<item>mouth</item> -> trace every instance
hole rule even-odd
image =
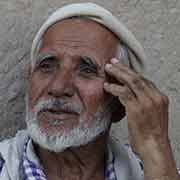
[[[77,114],[79,113],[66,109],[59,109],[51,108],[49,109],[45,109],[41,111],[40,112],[40,113],[45,114],[52,115],[50,116],[55,116],[56,118],[60,117],[58,118],[63,118],[64,119],[65,118],[66,119],[70,117],[74,117],[80,114]]]
[[[79,114],[73,111],[61,109],[47,109],[49,110],[45,110],[47,111],[54,114],[60,114],[58,115],[63,114],[77,114],[75,115]]]
[[[43,126],[54,127],[61,127],[62,129],[62,125],[64,127],[69,127],[69,123],[72,124],[76,123],[78,118],[78,116],[79,114],[73,111],[58,109],[45,109],[43,110],[38,113],[38,117],[41,123],[43,122]]]

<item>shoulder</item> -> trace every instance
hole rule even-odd
[[[135,158],[135,160],[140,168],[143,174],[144,170],[144,167],[143,162],[138,155],[138,154],[135,153],[132,148],[130,144],[126,143],[125,145],[124,143],[124,147],[127,151],[131,159],[132,155],[134,160]]]
[[[141,170],[143,170],[143,166],[142,161],[138,155],[133,151],[131,145],[127,143],[126,144],[122,144],[117,140],[115,140],[111,138],[110,143],[111,148],[114,153],[115,153],[116,157],[126,159],[126,162],[128,159],[130,163],[131,161],[137,165],[138,164]]]
[[[26,140],[27,140],[28,136],[28,134],[26,130],[20,130],[22,131],[18,131],[16,135],[15,136],[15,137],[1,141],[0,144],[0,152],[1,156],[3,156],[7,154],[9,155],[16,152],[16,153],[20,153],[18,152],[21,151],[21,148]]]
[[[142,161],[140,159],[133,151],[130,145],[128,144],[122,144],[118,141],[120,140],[112,139],[111,137],[109,144],[110,147],[115,157],[115,161],[114,165],[117,173],[119,177],[122,177],[123,174],[124,179],[130,179],[133,177],[134,180],[143,180],[144,178],[144,174]]]
[[[144,180],[144,167],[143,162],[140,158],[133,150],[130,144],[119,144],[121,143],[115,140],[111,141],[112,149],[115,153],[116,162],[117,161],[120,162],[120,161],[127,165],[125,166],[121,164],[120,166],[131,169],[129,170],[130,174],[133,174],[132,177],[137,177],[132,179]],[[177,168],[178,173],[180,176],[180,168]],[[118,164],[117,162],[115,163]]]
[[[1,156],[1,153],[0,156],[0,174],[4,165],[4,160]]]
[[[18,169],[22,154],[23,150],[23,148],[24,144],[28,137],[27,131],[23,130],[17,133],[15,137],[1,141],[0,144],[0,177],[5,172],[9,174],[10,173],[15,173],[11,171],[15,171]]]

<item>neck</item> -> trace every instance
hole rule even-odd
[[[35,145],[35,149],[38,156],[43,166],[48,179],[74,179],[80,180],[95,179],[99,180],[104,179],[105,154],[107,142],[107,140],[108,134],[101,136],[86,145],[78,147],[73,147],[69,148],[64,151],[59,153],[51,152],[47,150],[42,148],[36,144]]]

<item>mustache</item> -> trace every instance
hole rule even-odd
[[[70,102],[65,101],[67,100],[59,99],[50,99],[48,100],[40,100],[37,104],[34,109],[36,115],[41,112],[49,110],[53,110],[52,109],[56,111],[57,110],[58,112],[58,110],[67,112],[71,113],[75,113],[80,114],[82,111],[82,106],[81,106],[76,103]]]

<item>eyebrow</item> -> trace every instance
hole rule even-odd
[[[98,65],[95,58],[93,58],[86,56],[80,56],[81,63],[90,67],[91,68],[92,68],[98,72],[98,68],[99,69],[101,68],[99,64]],[[39,53],[36,59],[35,67],[36,66],[37,66],[45,60],[49,58],[55,58],[53,57],[57,58],[57,54],[54,52],[48,52],[46,53],[42,52],[40,53]]]
[[[56,53],[52,52],[47,52],[49,53],[39,53],[36,59],[36,61],[35,65],[37,66],[38,65],[46,59],[54,57],[57,57]]]

